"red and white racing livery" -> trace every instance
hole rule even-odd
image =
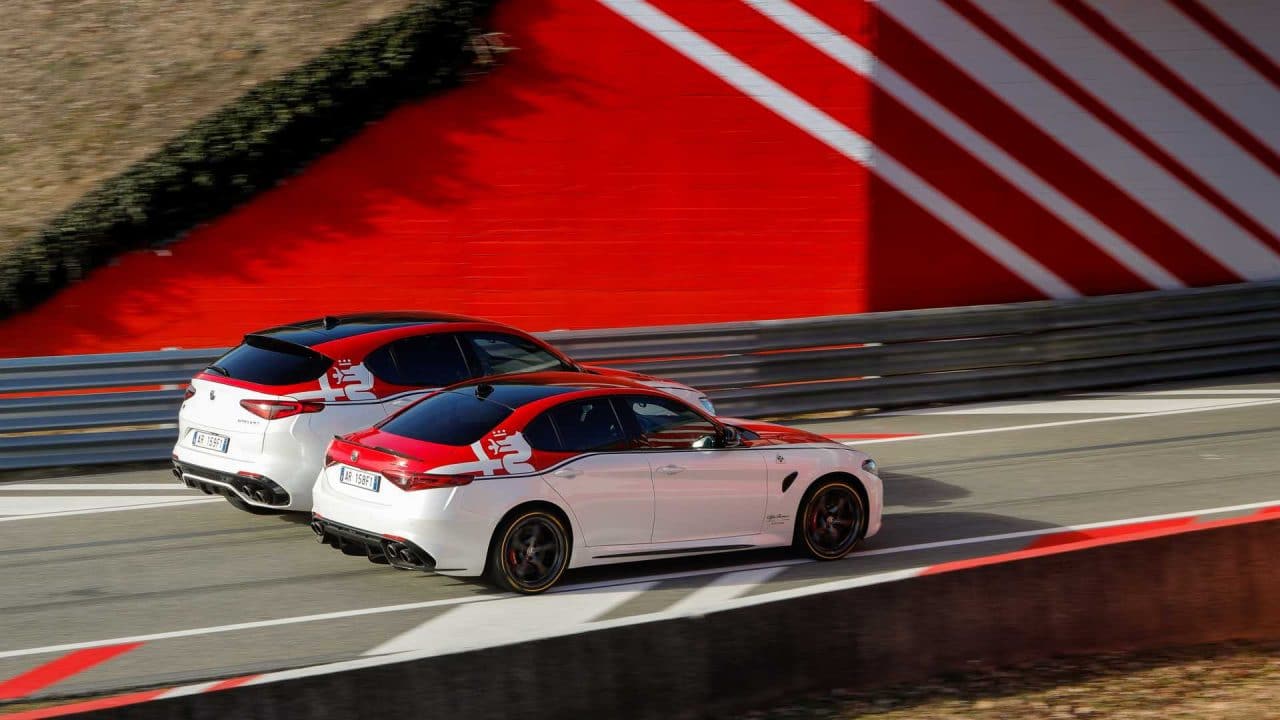
[[[334,439],[314,489],[314,532],[330,546],[380,562],[452,575],[486,576],[501,588],[532,594],[547,589],[569,568],[663,557],[791,545],[819,559],[837,559],[880,528],[883,489],[874,461],[859,451],[809,432],[756,421],[714,418],[689,404],[632,379],[565,372],[542,372],[470,382],[435,393],[374,427]]]
[[[466,316],[415,312],[366,314],[322,318],[255,332],[192,379],[179,414],[179,438],[173,450],[174,473],[190,486],[225,495],[233,505],[253,513],[311,509],[311,488],[323,462],[325,450],[332,437],[373,425],[437,389],[463,381],[486,376],[554,370],[625,376],[710,408],[706,395],[680,383],[617,370],[580,365],[535,337],[511,327]]]

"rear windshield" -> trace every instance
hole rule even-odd
[[[210,372],[227,376],[231,378],[264,385],[287,386],[316,380],[333,364],[330,359],[307,348],[266,338],[246,338],[246,343],[234,348],[210,366]]]
[[[510,415],[514,411],[507,406],[485,399],[479,399],[469,387],[463,391],[446,391],[427,397],[386,421],[379,429],[392,434],[431,443],[455,446],[465,446],[477,441]]]

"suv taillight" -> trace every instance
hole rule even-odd
[[[183,402],[191,398],[196,392],[193,384],[189,384],[185,390],[184,394],[184,398]]]
[[[324,404],[320,402],[306,402],[291,400],[255,400],[247,399],[240,402],[241,407],[259,417],[269,420],[281,419],[300,414],[320,412],[324,409]]]
[[[410,472],[396,469],[383,470],[382,475],[402,490],[408,491],[468,485],[472,482],[474,476],[466,475],[452,475]]]

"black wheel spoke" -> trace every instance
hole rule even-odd
[[[516,588],[532,592],[539,591],[552,582],[563,570],[568,554],[567,539],[559,524],[545,516],[534,514],[524,518],[508,532],[504,556],[507,576]]]
[[[859,537],[862,521],[862,504],[852,488],[837,483],[824,488],[812,498],[805,516],[805,534],[812,548],[821,555],[832,558],[842,556]]]

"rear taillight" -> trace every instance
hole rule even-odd
[[[422,473],[417,473],[394,469],[389,469],[382,472],[385,478],[398,487],[406,491],[413,491],[437,488],[462,486],[472,483],[473,476],[467,475],[453,475]]]
[[[327,448],[325,460],[325,467],[329,467],[335,464],[343,462],[349,457],[350,450],[336,450],[332,441]]]
[[[281,419],[300,414],[320,412],[324,409],[324,404],[319,402],[304,402],[292,400],[255,400],[247,399],[240,402],[241,407],[259,417],[269,420]]]
[[[193,385],[189,384],[185,390],[184,397],[184,402],[192,397],[195,393],[195,389]]]

